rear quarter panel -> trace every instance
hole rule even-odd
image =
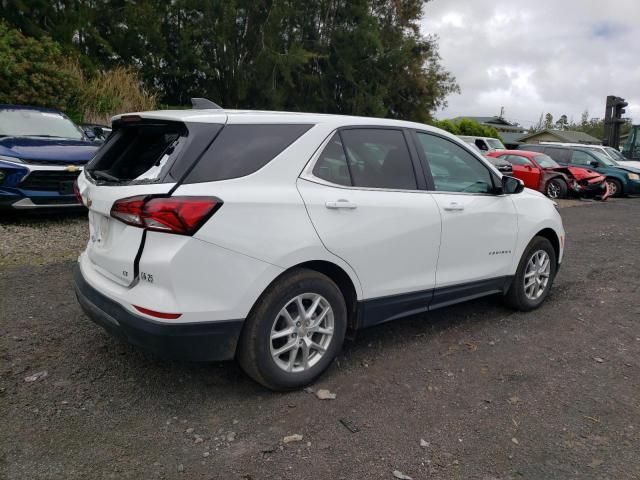
[[[304,203],[296,187],[297,179],[314,152],[335,127],[328,125],[318,125],[310,130],[261,169],[244,177],[221,181],[187,184],[178,187],[173,195],[207,195],[219,197],[225,204],[194,234],[195,238],[269,263],[285,270],[303,262],[321,260],[333,263],[344,269],[354,284],[358,298],[362,298],[362,290],[357,275],[347,263],[327,250],[322,243],[308,216]]]

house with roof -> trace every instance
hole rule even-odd
[[[602,141],[586,133],[577,131],[565,130],[554,130],[546,129],[537,132],[524,135],[520,137],[518,141],[521,143],[534,143],[547,142],[570,143],[593,144],[600,145]]]
[[[459,122],[460,120],[467,119],[475,121],[485,126],[492,127],[498,131],[503,142],[507,148],[516,148],[519,143],[519,139],[525,134],[526,130],[521,126],[510,123],[502,117],[496,116],[459,116],[450,120],[453,122]]]

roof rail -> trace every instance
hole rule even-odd
[[[222,107],[211,101],[205,98],[191,98],[192,109],[222,109]]]

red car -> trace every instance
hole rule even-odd
[[[487,155],[505,160],[512,164],[512,176],[522,180],[526,187],[542,192],[551,198],[565,198],[569,196],[590,196],[603,201],[609,196],[609,192],[605,177],[593,170],[587,168],[570,166],[561,166],[550,157],[539,152],[515,150],[493,151]]]

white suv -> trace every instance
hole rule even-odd
[[[539,306],[546,298],[562,258],[565,233],[555,205],[540,193],[524,189],[520,180],[502,176],[490,163],[454,136],[426,125],[394,120],[330,115],[205,109],[201,110],[145,112],[114,117],[114,131],[78,180],[78,193],[89,210],[90,239],[74,273],[76,294],[87,315],[107,330],[159,355],[192,360],[223,360],[236,358],[251,377],[271,389],[293,389],[313,381],[332,361],[340,349],[347,329],[358,329],[490,294],[503,294],[512,306],[525,311]]]

